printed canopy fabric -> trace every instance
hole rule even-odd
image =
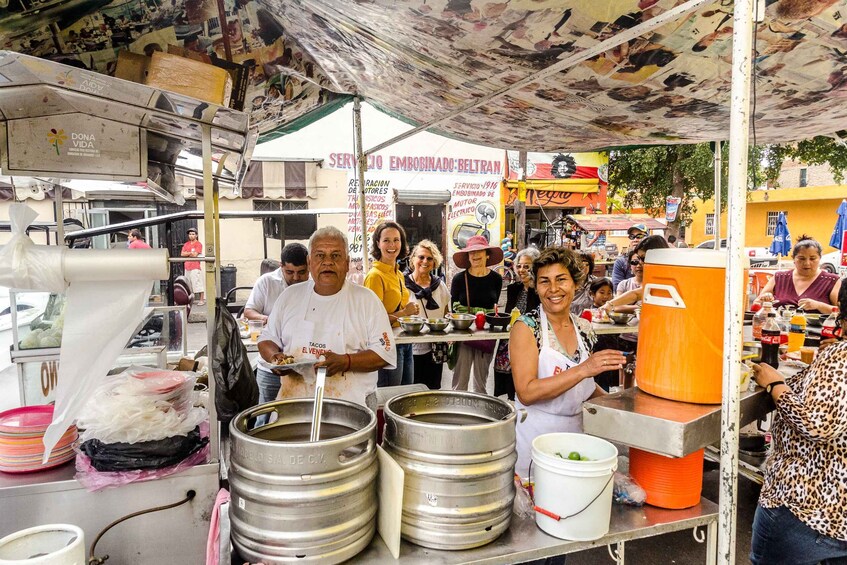
[[[223,59],[225,38],[230,43],[234,62],[254,65],[244,105],[266,138],[275,130],[288,130],[337,105],[338,98],[359,93],[384,110],[417,123],[428,122],[676,6],[679,0],[224,0],[227,22],[220,23],[216,0],[10,0],[0,4],[0,47],[112,73],[117,50],[126,48],[141,53],[174,45]],[[464,140],[503,148],[542,151],[584,151],[615,146],[710,141],[728,136],[731,66],[732,1],[720,0],[587,61],[447,121],[432,131]],[[767,0],[766,20],[756,26],[756,96],[755,133],[757,142],[781,142],[847,130],[847,6],[840,0]]]

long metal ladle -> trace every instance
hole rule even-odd
[[[322,411],[322,404],[327,370],[326,367],[318,367],[316,374],[316,381],[312,420],[310,438],[311,443],[319,440]]]

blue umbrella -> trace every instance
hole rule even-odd
[[[774,255],[786,256],[790,254],[791,248],[791,240],[784,212],[780,212],[778,216],[777,222],[774,233],[774,238],[769,250]]]
[[[842,200],[842,201],[837,211],[838,217],[830,241],[830,246],[839,249],[841,249],[843,239],[843,232],[847,230],[847,200]]]

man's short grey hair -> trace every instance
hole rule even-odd
[[[528,247],[523,249],[517,253],[514,260],[514,264],[518,263],[522,257],[527,256],[534,261],[539,257],[540,253],[538,249],[533,247]]]
[[[334,239],[342,241],[346,256],[348,249],[348,240],[345,234],[337,228],[333,226],[326,226],[319,229],[314,232],[309,239],[308,244],[308,248],[310,255],[315,241],[319,239]]]

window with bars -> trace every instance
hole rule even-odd
[[[705,235],[714,235],[715,227],[715,213],[710,213],[712,214],[707,213],[705,219]]]
[[[317,228],[316,217],[314,213],[304,215],[294,215],[282,217],[262,218],[254,219],[263,222],[263,230],[265,237],[286,240],[299,240],[308,239]],[[308,210],[308,202],[302,201],[276,200],[253,200],[254,211]]]
[[[778,217],[780,213],[779,211],[768,211],[767,214],[767,230],[766,235],[773,237],[777,223]],[[788,213],[787,211],[783,211],[787,220]]]
[[[253,211],[271,211],[294,210],[308,210],[308,201],[272,200],[261,200],[253,199]],[[256,218],[256,220],[260,220],[260,218]]]
[[[808,185],[807,170],[806,168],[801,168],[800,170],[799,183],[799,187],[807,187]]]

